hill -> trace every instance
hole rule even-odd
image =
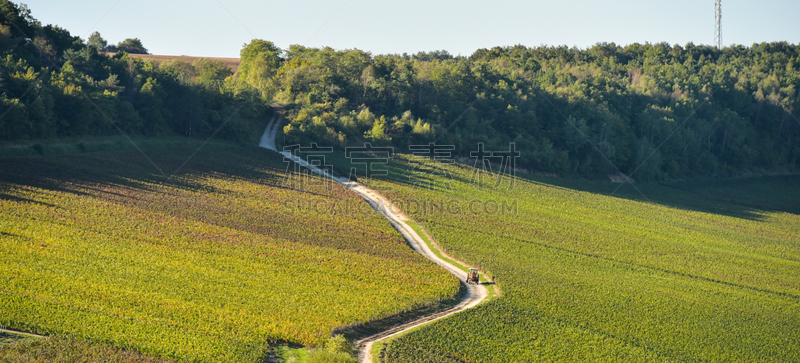
[[[795,361],[800,359],[800,345],[796,333],[800,326],[800,215],[796,214],[800,193],[798,176],[762,177],[756,180],[763,199],[749,193],[755,187],[751,179],[695,183],[689,191],[685,183],[667,186],[647,183],[632,185],[525,175],[498,174],[457,163],[440,163],[417,157],[399,156],[388,165],[388,177],[361,180],[380,190],[416,220],[424,224],[441,247],[455,257],[484,269],[502,289],[503,296],[462,314],[435,323],[396,339],[385,351],[385,362],[606,361]]]
[[[638,181],[796,172],[800,166],[800,70],[800,46],[783,42],[765,43],[719,49],[702,45],[600,43],[588,48],[511,46],[477,50],[473,55],[454,57],[442,51],[377,56],[359,49],[339,50],[292,45],[285,50],[266,40],[254,39],[244,47],[234,75],[232,59],[218,61],[185,57],[193,63],[175,62],[182,57],[118,54],[108,58],[66,30],[52,25],[42,26],[9,0],[4,0],[0,22],[9,32],[3,36],[8,52],[0,66],[0,103],[7,110],[0,120],[0,139],[12,141],[126,133],[134,135],[206,137],[211,135],[252,145],[273,102],[286,106],[290,123],[283,129],[288,144],[316,144],[342,148],[365,145],[388,146],[410,153],[409,146],[435,143],[453,147],[454,154],[467,158],[481,143],[489,150],[507,150],[512,142],[519,154],[519,168],[560,175],[603,179],[624,175]]]
[[[0,168],[0,326],[43,334],[68,335],[82,341],[105,344],[171,360],[206,362],[262,362],[276,343],[321,344],[335,328],[382,318],[454,296],[460,287],[457,280],[409,248],[401,236],[361,198],[341,186],[288,168],[278,153],[211,141],[202,148],[197,144],[146,149],[146,155],[135,151],[110,151],[64,156],[1,158]],[[64,344],[83,346],[68,339]]]

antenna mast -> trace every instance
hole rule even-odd
[[[718,49],[722,49],[722,29],[721,25],[722,19],[722,9],[721,0],[715,0],[715,42]]]

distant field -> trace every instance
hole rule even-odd
[[[393,190],[383,192],[426,227],[448,253],[473,265],[480,265],[497,280],[504,296],[416,331],[389,344],[386,362],[663,361],[800,361],[800,215],[784,211],[797,209],[800,179],[796,176],[722,182],[706,187],[695,183],[690,190],[641,183],[634,188],[611,183],[540,177],[494,180],[494,176],[464,165],[428,167],[417,163],[418,159],[402,156],[389,166],[389,179],[368,181],[374,187]],[[473,182],[478,174],[484,176],[482,182]],[[769,194],[764,199],[752,190]]]
[[[158,63],[176,59],[186,62],[191,63],[198,59],[205,59],[222,62],[226,67],[230,67],[234,73],[238,70],[240,63],[240,58],[229,58],[207,57],[198,57],[181,55],[181,56],[160,55],[144,54],[129,54],[132,56],[146,60],[151,60]],[[112,55],[115,53],[103,53],[108,55]]]
[[[456,294],[459,284],[453,277],[410,249],[400,235],[359,197],[338,185],[323,183],[321,179],[291,172],[286,180],[286,167],[280,156],[266,150],[209,143],[168,182],[145,157],[135,151],[109,151],[74,155],[0,159],[0,326],[44,334],[70,334],[78,339],[180,361],[261,362],[271,344],[279,342],[314,344],[322,342],[335,327],[386,316]],[[168,174],[182,166],[200,143],[146,150],[151,160]],[[396,277],[402,271],[402,284]]]

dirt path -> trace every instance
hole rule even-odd
[[[377,192],[361,184],[350,181],[347,177],[338,178],[298,157],[288,152],[279,152],[285,157],[315,172],[338,182],[358,194],[391,223],[404,237],[414,250],[447,270],[461,281],[466,279],[466,273],[457,267],[437,257],[420,236],[406,223],[409,219],[397,206]],[[484,285],[468,284],[465,296],[456,306],[447,310],[422,317],[413,321],[387,330],[355,342],[359,350],[359,362],[372,362],[370,351],[373,343],[377,342],[403,332],[420,325],[442,318],[477,305],[489,295]],[[272,119],[267,127],[259,145],[261,147],[276,151],[275,142],[275,137],[282,118],[278,116]]]
[[[280,125],[280,119],[276,113],[272,118],[266,128],[261,138],[259,143],[259,147],[265,148],[271,150],[277,151],[276,148],[276,137],[278,129]]]
[[[46,336],[30,333],[25,332],[6,329],[4,329],[0,328],[0,332],[2,333],[6,333],[16,335],[35,338],[46,338]]]

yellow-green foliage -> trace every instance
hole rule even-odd
[[[355,358],[356,352],[350,342],[342,335],[337,335],[337,336],[329,338],[323,347],[312,350],[307,357],[306,363],[356,363],[357,359]]]
[[[618,184],[541,178],[534,180],[501,178],[501,185],[495,185],[490,174],[480,183],[475,183],[475,168],[459,166],[426,169],[402,156],[390,170],[390,180],[371,182],[378,187],[392,186],[386,194],[425,226],[450,255],[474,265],[481,264],[496,280],[504,293],[502,297],[399,338],[387,347],[388,362],[670,361],[693,360],[718,361],[800,361],[800,216],[779,209],[747,207],[660,185],[637,185],[641,193],[629,187],[610,197]],[[775,188],[765,179],[762,186],[798,203],[798,176],[785,188]],[[409,178],[428,181],[427,187],[414,187]]]
[[[288,187],[304,182],[304,176],[291,173],[286,184],[285,166],[279,155],[265,150],[209,145],[185,165],[180,173],[167,182],[146,159],[136,152],[110,152],[58,157],[0,159],[0,325],[40,333],[61,333],[166,358],[190,361],[256,362],[263,358],[270,342],[283,341],[302,344],[321,344],[334,327],[383,317],[457,293],[459,282],[410,249],[396,231],[355,194],[315,178],[300,191]],[[163,171],[177,170],[194,150],[185,146],[153,150],[150,156]],[[396,278],[397,271],[404,271],[402,285]]]
[[[168,363],[168,360],[146,356],[132,351],[128,351],[101,344],[92,343],[67,336],[54,336],[46,338],[33,338],[9,344],[0,344],[0,362],[27,363],[160,363]]]

